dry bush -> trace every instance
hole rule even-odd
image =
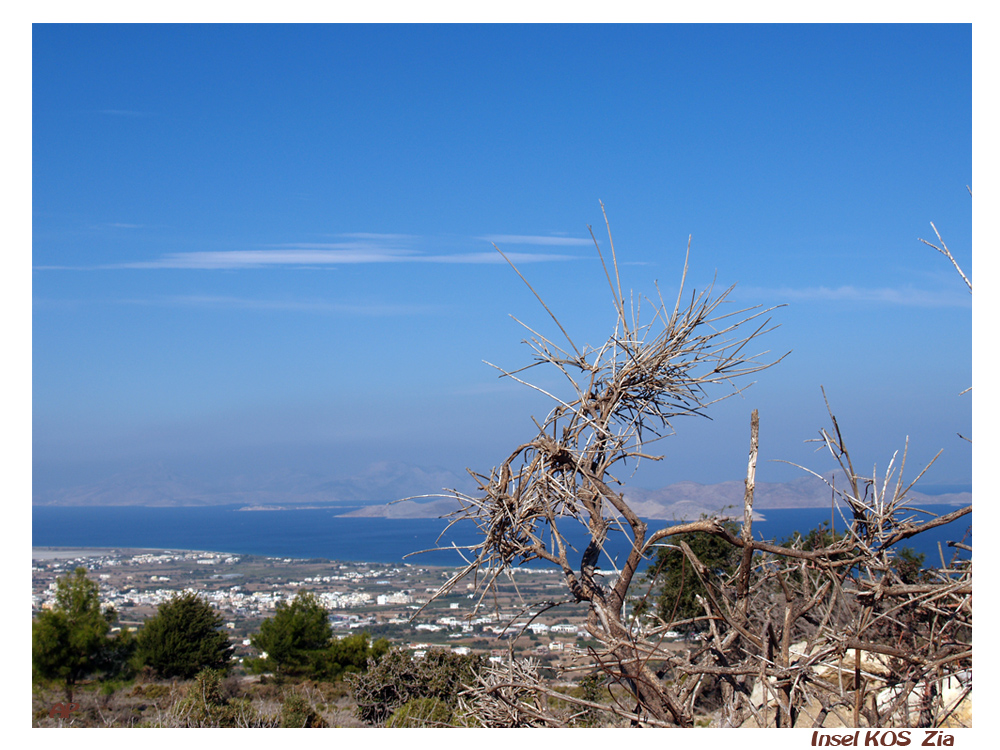
[[[824,547],[782,546],[753,539],[752,516],[758,433],[757,412],[753,412],[742,529],[735,535],[717,518],[663,527],[652,533],[624,499],[617,474],[659,457],[649,452],[649,445],[671,433],[676,416],[703,414],[711,404],[742,391],[741,381],[777,362],[754,349],[769,327],[765,309],[725,310],[730,289],[716,295],[712,289],[684,296],[687,260],[675,302],[625,299],[609,228],[612,265],[604,268],[616,314],[613,332],[600,347],[578,347],[546,306],[565,341],[558,344],[528,327],[535,365],[557,369],[565,379],[570,394],[561,398],[517,377],[523,370],[501,373],[549,396],[555,404],[534,435],[488,473],[472,473],[479,486],[476,494],[453,492],[461,506],[450,522],[475,522],[482,540],[462,550],[468,563],[439,590],[440,596],[470,576],[478,594],[477,607],[487,606],[489,593],[517,566],[533,561],[547,561],[561,571],[568,599],[527,603],[537,613],[571,602],[588,605],[587,630],[600,645],[588,657],[627,698],[603,708],[554,691],[519,661],[480,671],[477,684],[466,686],[465,705],[482,726],[562,725],[565,720],[546,708],[545,695],[645,726],[692,726],[710,694],[722,699],[715,721],[722,726],[773,725],[938,726],[954,714],[955,697],[971,686],[971,562],[953,561],[914,584],[898,580],[892,547],[898,543],[971,512],[971,506],[939,518],[921,519],[906,499],[913,482],[902,482],[906,450],[897,468],[895,455],[884,475],[857,473],[835,417],[819,438],[843,470],[844,484],[830,490],[847,510],[845,536]],[[731,580],[718,581],[684,541],[676,542],[704,585],[704,637],[695,647],[681,652],[665,648],[665,634],[678,624],[663,620],[650,627],[624,615],[639,565],[673,537],[692,533],[714,535],[741,550],[741,564]],[[614,533],[627,537],[631,550],[620,568],[604,550]],[[570,523],[584,526],[588,541],[584,550],[573,549],[564,531]],[[594,575],[599,563],[614,568],[607,583]]]

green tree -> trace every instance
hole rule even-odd
[[[79,680],[95,672],[108,670],[108,652],[113,649],[114,640],[107,638],[111,627],[117,618],[113,608],[101,610],[98,584],[86,577],[86,568],[80,567],[72,574],[58,578],[56,584],[55,605],[49,610],[44,611],[33,621],[32,636],[32,666],[35,679],[60,681],[64,683],[68,701],[72,701],[73,687]]]
[[[593,703],[599,703],[606,702],[610,695],[606,682],[607,679],[603,672],[596,671],[581,679],[577,690],[581,698]],[[600,726],[608,718],[596,709],[588,707],[574,715],[573,726],[588,727]]]
[[[697,602],[697,595],[706,596],[706,591],[692,565],[680,548],[680,543],[684,542],[707,569],[707,575],[722,580],[736,572],[740,562],[740,550],[723,539],[707,533],[691,532],[667,538],[667,546],[660,546],[644,577],[657,588],[656,599],[656,613],[664,622],[673,623],[676,630],[689,632],[704,629],[704,624],[697,622],[683,622],[705,615],[704,608]],[[722,525],[732,534],[739,535],[739,527],[734,521],[725,521]]]
[[[257,669],[269,669],[279,674],[292,675],[310,672],[323,653],[330,645],[332,631],[327,610],[313,594],[303,590],[298,593],[291,603],[278,602],[274,616],[265,620],[261,625],[260,632],[251,639],[254,647],[267,655],[256,662]]]
[[[812,551],[828,547],[845,538],[846,532],[838,533],[832,530],[830,522],[824,521],[804,535],[797,531],[786,539],[779,542],[780,546],[789,547],[796,547],[806,551]]]
[[[364,672],[370,663],[375,665],[391,648],[390,642],[384,638],[380,638],[371,643],[369,633],[363,632],[353,634],[341,639],[334,639],[323,654],[322,659],[317,666],[316,676],[323,679],[334,680],[341,678],[344,674]]]
[[[203,669],[229,670],[233,648],[227,635],[220,630],[223,623],[222,618],[208,603],[192,592],[186,592],[174,597],[160,606],[155,616],[149,620],[139,632],[137,654],[139,660],[153,669],[162,677],[178,677],[189,679]]]
[[[98,655],[97,664],[100,670],[106,677],[129,678],[134,677],[135,667],[134,658],[138,643],[136,635],[128,629],[123,628],[113,637],[107,640],[106,646]],[[105,614],[111,614],[107,609]]]
[[[925,554],[916,552],[915,550],[909,547],[902,547],[896,551],[896,559],[895,570],[900,579],[903,584],[915,584],[923,582],[926,577],[924,569]]]

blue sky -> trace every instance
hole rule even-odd
[[[351,475],[376,461],[486,471],[534,433],[530,417],[549,408],[537,394],[498,378],[483,360],[513,369],[531,361],[513,316],[548,333],[553,327],[544,310],[491,246],[507,252],[575,338],[596,345],[610,333],[615,315],[587,225],[606,247],[600,200],[606,207],[626,285],[642,295],[675,290],[690,234],[692,285],[736,286],[733,303],[778,305],[767,348],[789,356],[740,397],[719,404],[711,420],[677,420],[677,435],[658,445],[667,458],[629,479],[639,487],[743,478],[751,409],[761,414],[761,481],[785,481],[802,475],[779,458],[826,471],[831,463],[805,442],[826,425],[823,385],[858,463],[883,467],[909,435],[908,475],[943,448],[928,484],[970,484],[972,450],[955,434],[971,435],[972,379],[971,295],[946,258],[919,242],[937,228],[972,279],[972,35],[970,26],[34,26],[32,44],[32,455],[35,493],[88,484],[154,462],[215,481],[285,471]]]

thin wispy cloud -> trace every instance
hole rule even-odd
[[[379,240],[409,240],[416,239],[415,235],[399,234],[389,234],[373,233],[357,232],[355,233],[342,233],[335,236],[360,239]]]
[[[135,303],[205,308],[295,312],[373,317],[422,315],[440,312],[443,308],[438,305],[409,305],[374,303],[345,303],[320,300],[255,299],[226,296],[208,296],[189,295],[167,297],[151,300],[131,301]]]
[[[404,261],[413,256],[406,251],[362,248],[354,249],[313,249],[308,246],[297,249],[218,251],[179,253],[171,253],[154,260],[117,264],[108,268],[155,269],[231,269],[291,266],[321,266],[369,263],[387,263]]]
[[[507,262],[496,251],[490,252],[470,253],[447,255],[426,256],[420,259],[425,262],[436,263],[490,264],[503,264]],[[580,260],[575,256],[556,254],[532,253],[522,253],[514,252],[505,254],[510,261],[521,264],[547,262],[555,262]]]
[[[355,242],[315,243],[298,242],[294,243],[281,243],[264,246],[271,249],[290,250],[301,250],[305,249],[312,250],[374,250],[395,253],[416,252],[386,245],[378,245],[367,242]]]
[[[499,244],[518,244],[541,245],[572,246],[577,246],[592,245],[594,240],[587,238],[581,238],[550,236],[526,235],[489,235],[476,238],[477,239]]]
[[[425,254],[415,251],[392,248],[382,248],[344,243],[340,244],[312,244],[293,247],[260,250],[214,251],[179,253],[171,253],[152,260],[103,265],[102,269],[191,269],[210,270],[275,268],[334,267],[343,265],[403,263],[444,264],[501,264],[506,262],[496,251],[446,254]],[[578,260],[574,256],[548,253],[515,253],[506,254],[511,261],[523,264]],[[36,266],[34,270],[83,270],[78,267],[62,266]]]
[[[348,303],[317,299],[260,299],[229,296],[199,295],[166,295],[147,298],[137,298],[86,300],[58,300],[34,299],[33,305],[42,309],[75,307],[92,304],[174,308],[201,308],[206,309],[275,312],[289,312],[369,317],[408,316],[438,314],[446,309],[443,305],[430,304],[412,305],[375,302]]]
[[[783,288],[737,287],[741,297],[750,297],[805,302],[853,302],[929,308],[938,307],[971,307],[971,296],[954,290],[934,291],[906,287],[902,288],[862,288],[846,285],[834,288],[827,287]]]
[[[334,268],[338,266],[365,264],[502,264],[507,261],[493,249],[470,252],[434,253],[411,248],[415,239],[429,245],[428,239],[404,234],[351,233],[338,235],[347,241],[273,244],[245,250],[203,251],[168,253],[156,258],[93,266],[88,269],[172,269],[217,270],[279,268]],[[508,235],[493,238],[511,244],[530,244],[566,247],[587,244],[588,240],[560,237],[533,237]],[[526,264],[580,260],[577,256],[553,252],[515,252],[504,253],[509,260],[518,264]],[[85,270],[77,266],[53,265],[37,265],[33,270]],[[142,225],[115,223],[108,226],[125,229],[138,228]]]
[[[101,267],[95,266],[81,266],[59,265],[41,265],[32,267],[32,271],[89,271],[102,270]]]

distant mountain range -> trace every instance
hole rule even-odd
[[[675,520],[697,519],[703,515],[742,515],[745,481],[732,481],[707,485],[685,481],[657,489],[624,488],[624,493],[627,501],[641,518]],[[755,485],[754,510],[825,507],[831,504],[831,489],[824,481],[810,475],[784,483],[759,483]],[[344,514],[351,516],[398,518],[440,517],[459,508],[456,500],[440,499],[432,502],[404,501],[386,505],[372,505]],[[970,504],[973,496],[969,492],[929,495],[911,490],[907,496],[912,505],[942,504],[959,506]]]
[[[400,463],[375,462],[353,476],[335,478],[315,474],[288,472],[228,478],[225,483],[210,482],[172,472],[161,463],[117,474],[104,481],[90,485],[35,495],[34,505],[111,506],[132,505],[170,507],[240,504],[249,508],[343,507],[345,516],[397,518],[430,518],[443,516],[459,508],[456,500],[444,496],[448,487],[471,492],[471,480],[444,469],[419,467]],[[679,520],[719,513],[741,515],[745,482],[739,480],[706,485],[688,481],[680,482],[658,489],[624,488],[625,496],[640,517],[654,519]],[[832,500],[829,486],[815,476],[807,475],[785,483],[757,483],[755,491],[755,510],[828,506]],[[913,505],[940,504],[963,505],[971,503],[971,492],[929,495],[911,490],[910,501]]]
[[[697,518],[704,513],[742,514],[745,482],[741,480],[708,485],[685,481],[654,490],[626,488],[624,492],[627,500],[640,517],[656,519],[684,519]],[[756,483],[754,494],[754,510],[824,507],[830,507],[833,492],[827,483],[812,475],[807,475],[785,483]],[[940,504],[961,506],[971,503],[972,494],[968,492],[931,495],[911,490],[907,494],[910,504],[919,505]],[[844,477],[830,474],[825,478],[839,486],[844,487]]]
[[[444,487],[471,489],[470,480],[443,469],[419,467],[400,463],[376,462],[351,476],[343,477],[289,471],[227,477],[224,481],[208,481],[172,470],[159,463],[136,468],[92,484],[34,494],[33,505],[106,506],[130,505],[172,507],[242,504],[253,506],[357,506],[386,503],[401,498],[440,493]]]

